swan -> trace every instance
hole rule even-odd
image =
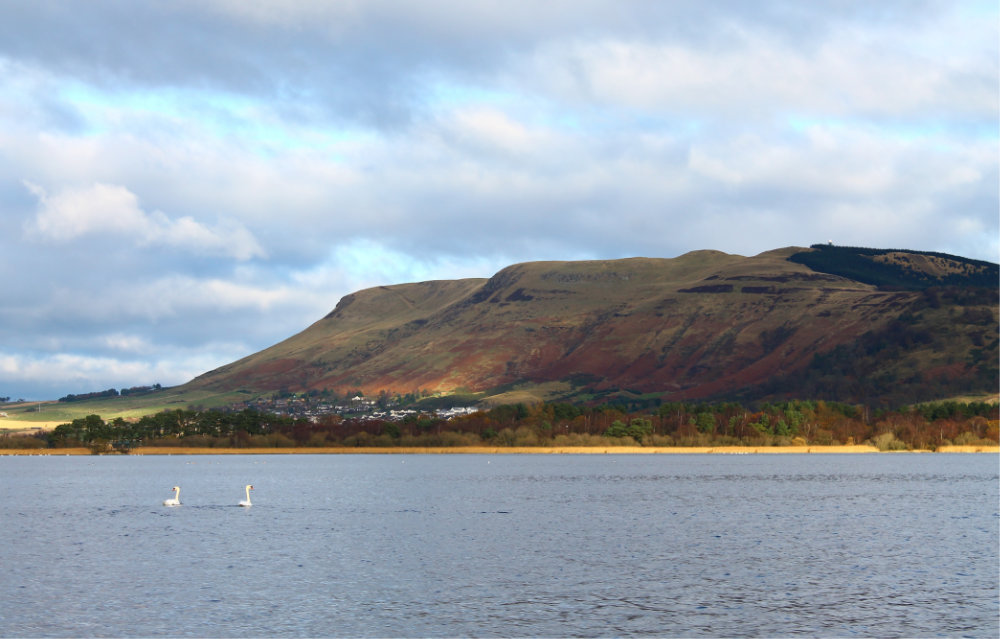
[[[179,495],[180,489],[178,486],[174,486],[172,490],[174,491],[174,496],[163,501],[163,506],[177,506],[181,505],[179,499]]]
[[[248,507],[252,506],[250,495],[250,491],[254,489],[253,485],[245,485],[246,499],[239,502],[239,506]]]

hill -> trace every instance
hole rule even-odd
[[[998,385],[998,265],[942,254],[818,246],[805,249],[791,247],[746,257],[702,250],[671,259],[638,258],[604,261],[522,263],[507,267],[488,279],[464,279],[376,287],[345,296],[328,315],[295,336],[258,353],[201,375],[176,391],[258,392],[323,390],[408,393],[418,389],[446,393],[458,390],[491,394],[544,389],[549,398],[595,400],[616,395],[676,400],[823,398],[854,402],[899,404],[960,394],[995,393]]]

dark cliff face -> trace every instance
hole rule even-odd
[[[922,394],[997,390],[997,289],[964,284],[955,275],[963,267],[947,267],[947,286],[889,290],[847,277],[824,265],[825,273],[800,262],[804,249],[783,249],[748,258],[703,250],[673,259],[633,259],[585,262],[539,262],[509,266],[490,279],[427,282],[369,289],[345,297],[330,314],[301,333],[266,350],[195,379],[190,385],[197,388],[301,391],[319,389],[408,392],[419,389],[445,392],[460,388],[481,392],[505,386],[561,383],[562,392],[594,394],[619,389],[677,399],[812,397],[845,401],[923,399]],[[900,264],[926,263],[941,269],[941,258],[932,261],[895,252],[886,263],[897,272]],[[868,278],[882,262],[872,260]],[[970,269],[979,275],[989,263]]]

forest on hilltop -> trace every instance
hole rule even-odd
[[[884,288],[910,290],[921,290],[934,286],[959,286],[965,288],[979,288],[996,290],[1000,276],[1000,266],[994,263],[935,252],[838,246],[826,244],[815,244],[809,247],[813,250],[800,252],[788,257],[789,261],[807,266],[815,271],[839,276]]]

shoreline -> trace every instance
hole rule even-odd
[[[977,453],[1000,454],[1000,446],[944,446],[937,450],[881,451],[873,446],[863,445],[807,446],[747,446],[679,447],[602,446],[586,447],[500,447],[478,446],[456,447],[311,447],[255,448],[165,447],[136,447],[127,456],[160,455],[238,455],[309,454],[332,455],[355,454],[409,455],[418,454],[658,454],[666,455],[683,454],[867,454],[884,452],[889,454],[904,453]],[[0,456],[49,456],[92,455],[88,448],[65,448],[61,449],[0,449]],[[119,453],[106,453],[105,456],[119,456]]]

